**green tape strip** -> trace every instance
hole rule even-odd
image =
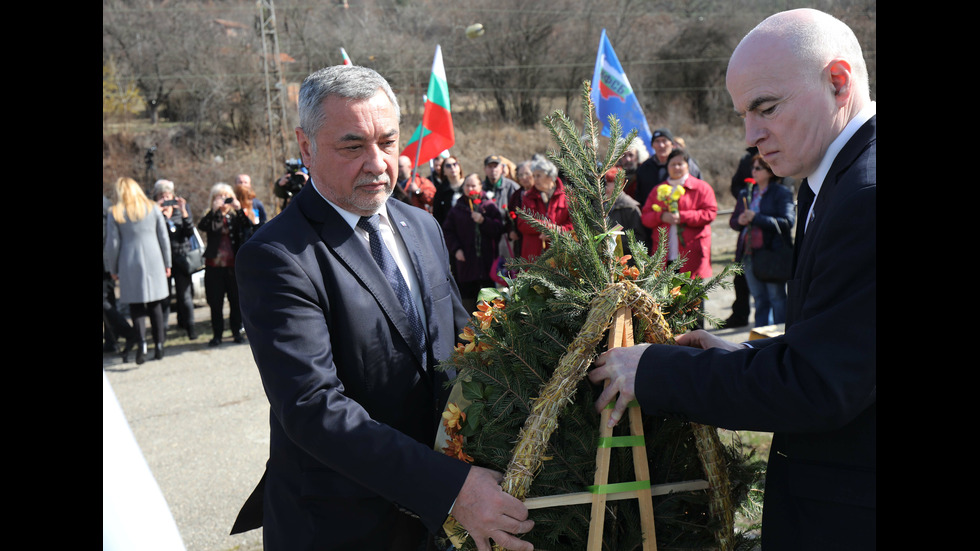
[[[635,407],[640,407],[638,401],[634,399],[626,405],[630,408]],[[613,409],[615,406],[615,401],[608,403],[605,409]]]
[[[631,447],[645,446],[645,439],[643,435],[635,435],[633,436],[620,436],[599,438],[597,448]]]
[[[585,487],[589,493],[598,494],[605,494],[629,491],[635,491],[648,489],[651,487],[649,479],[646,481],[640,481],[617,483],[596,486],[594,485]]]

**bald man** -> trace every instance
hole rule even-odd
[[[611,423],[619,422],[627,403],[636,397],[646,413],[677,415],[693,421],[734,429],[774,431],[766,480],[762,536],[763,550],[874,549],[876,545],[876,106],[870,99],[867,72],[861,49],[851,29],[826,13],[804,9],[779,13],[763,21],[742,40],[730,59],[726,81],[736,112],[744,118],[747,145],[757,147],[777,176],[801,177],[794,277],[788,284],[786,331],[783,336],[744,344],[732,344],[701,330],[679,336],[677,346],[641,345],[609,351],[600,356],[590,377],[595,383],[611,382],[595,404],[600,408],[617,399]]]

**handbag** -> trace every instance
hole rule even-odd
[[[192,234],[188,240],[188,246],[181,254],[177,255],[173,262],[176,269],[187,275],[190,275],[204,269],[205,265],[203,242],[197,228],[195,227]]]
[[[783,246],[772,248],[752,248],[752,268],[753,274],[759,281],[769,283],[780,283],[785,282],[792,278],[793,256],[793,248],[789,239],[780,232],[780,236],[783,237]]]

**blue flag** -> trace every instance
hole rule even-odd
[[[603,124],[602,135],[609,137],[608,115],[614,115],[621,122],[624,135],[635,129],[649,152],[652,135],[644,114],[618,59],[603,29],[601,35],[591,87],[591,100],[595,104],[598,118]]]

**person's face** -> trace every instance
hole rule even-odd
[[[751,170],[752,172],[752,176],[756,183],[762,186],[768,185],[772,176],[770,172],[757,161],[754,162]]]
[[[304,162],[318,191],[331,201],[347,211],[366,217],[377,212],[392,193],[397,169],[399,127],[395,109],[386,95],[381,90],[373,97],[363,100],[352,100],[329,95],[323,102],[325,120],[316,136],[306,136],[301,127],[295,130]],[[316,154],[313,153],[312,140],[316,140]]]
[[[443,172],[444,176],[451,178],[455,180],[459,180],[461,176],[460,172],[460,168],[458,160],[454,157],[448,157],[443,163]]]
[[[487,176],[491,182],[496,182],[502,177],[503,173],[503,166],[499,163],[492,163],[485,165],[485,172]]]
[[[243,174],[236,177],[235,184],[243,186],[250,189],[251,187],[250,182],[250,176]]]
[[[225,192],[217,192],[214,196],[212,207],[225,212],[229,211],[232,207],[230,203],[226,203],[226,200],[234,197],[233,194]]]
[[[159,193],[156,197],[157,202],[158,201],[165,201],[174,199],[174,194],[168,191],[164,191]]]
[[[689,169],[688,163],[687,162],[682,155],[677,155],[669,160],[668,165],[667,165],[669,177],[675,180],[687,176]]]
[[[665,137],[659,137],[654,139],[652,143],[655,153],[662,162],[673,149],[673,145],[671,141]]]
[[[835,104],[835,90],[827,72],[826,78],[813,75],[808,79],[803,69],[785,49],[759,44],[763,40],[756,40],[747,51],[738,51],[730,63],[726,81],[736,112],[744,118],[747,145],[756,146],[775,174],[781,176],[806,177],[813,173],[836,135],[834,124],[837,108]]]
[[[442,165],[443,165],[443,161],[442,157],[437,157],[432,160],[432,170],[434,174],[440,174]]]
[[[463,184],[462,190],[464,194],[469,195],[473,193],[479,193],[482,189],[482,184],[478,177],[471,176],[466,179]]]
[[[545,173],[541,171],[533,171],[533,184],[536,189],[541,192],[550,192],[555,186],[555,181]]]
[[[533,184],[533,176],[530,170],[527,166],[523,166],[518,168],[516,174],[518,183],[520,184],[522,188],[526,190],[530,188]]]
[[[400,156],[398,162],[398,176],[399,180],[403,180],[409,178],[411,174],[412,168],[412,163],[410,159],[406,156]]]
[[[638,156],[635,150],[627,150],[623,155],[618,164],[621,167],[627,170],[634,170],[637,168]]]

